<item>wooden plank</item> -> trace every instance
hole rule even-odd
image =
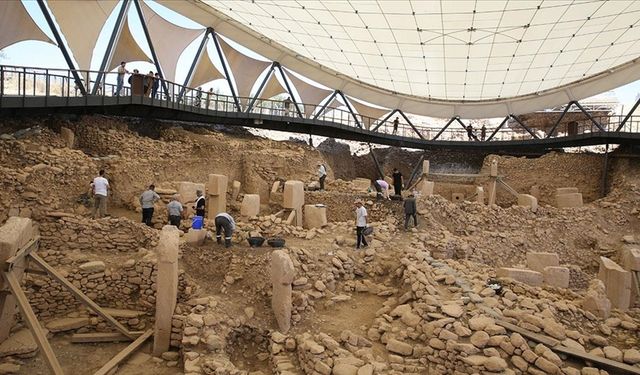
[[[20,249],[12,256],[8,258],[5,262],[5,271],[10,270],[17,261],[20,260],[31,253],[35,249],[36,249],[39,242],[40,237],[36,236],[28,242],[25,246]]]
[[[32,309],[26,296],[22,290],[19,281],[12,272],[8,272],[3,274],[15,298],[22,313],[22,316],[30,329],[39,348],[44,355],[46,363],[53,374],[58,375],[65,375],[46,337],[35,314]]]
[[[30,257],[54,279],[62,284],[84,304],[93,310],[98,315],[113,326],[120,332],[131,339],[135,339],[135,336],[114,318],[107,313],[103,309],[65,278],[62,276],[53,268],[35,253],[31,253]]]
[[[542,343],[547,346],[553,348],[561,343],[557,340],[545,335],[538,334],[520,327],[502,320],[496,320],[495,323],[509,330],[520,334],[535,341]]]
[[[625,374],[640,374],[640,368],[615,361],[605,358],[597,356],[571,348],[562,346],[558,346],[550,349],[552,350],[583,359],[591,362],[596,363],[600,366],[607,367],[618,370],[624,371]]]
[[[153,335],[153,330],[151,329],[145,332],[144,334],[139,337],[122,351],[120,352],[108,362],[104,366],[94,373],[94,375],[105,375],[118,365],[129,356],[136,350],[149,338]]]
[[[85,343],[108,342],[113,342],[132,341],[131,339],[118,332],[107,332],[109,333],[101,332],[94,332],[90,333],[77,333],[72,335],[71,340],[72,343]],[[141,331],[139,332],[131,332],[132,334],[138,337],[145,333]]]

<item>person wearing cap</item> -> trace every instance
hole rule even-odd
[[[217,214],[215,218],[216,236],[217,243],[220,244],[222,243],[222,231],[224,231],[225,239],[225,247],[227,248],[231,247],[231,241],[233,232],[236,226],[235,222],[232,216],[225,212]]]
[[[171,201],[167,205],[168,216],[170,225],[175,225],[178,229],[180,226],[181,219],[183,215],[184,210],[182,204],[179,202],[177,194],[174,194]]]
[[[409,218],[413,218],[414,227],[417,227],[417,210],[416,201],[415,197],[413,193],[411,193],[408,198],[404,200],[404,211],[405,217],[404,226],[405,230],[409,230],[408,229]]]
[[[323,191],[325,190],[324,182],[326,178],[327,174],[327,172],[326,168],[324,164],[320,162],[318,162],[318,171],[320,190]]]
[[[196,194],[197,197],[194,206],[192,207],[195,211],[196,216],[200,216],[204,218],[205,216],[205,209],[206,201],[202,191],[197,189]]]
[[[360,249],[362,245],[363,248],[368,246],[365,236],[363,232],[367,225],[367,209],[363,206],[362,201],[358,199],[355,201],[356,209],[356,236],[357,234],[356,243],[356,249]]]

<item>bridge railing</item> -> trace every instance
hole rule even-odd
[[[437,139],[445,141],[487,141],[495,130],[495,126],[487,127],[483,138],[481,130],[475,124],[471,138],[464,127],[470,123],[464,120],[451,122],[447,129],[441,132],[445,121],[439,124],[407,122],[403,116],[387,116],[386,120],[351,113],[346,106],[338,107],[323,107],[322,105],[269,99],[239,98],[210,91],[204,91],[165,80],[156,80],[150,75],[127,75],[118,93],[117,72],[102,72],[105,78],[99,86],[95,80],[101,72],[86,70],[77,70],[87,94],[83,95],[70,70],[0,65],[0,97],[105,97],[119,98],[117,103],[127,103],[125,98],[146,97],[150,98],[152,104],[184,110],[203,112],[246,112],[260,116],[277,116],[283,119],[303,117],[319,123],[328,122],[394,136],[430,140],[440,133]],[[564,123],[553,131],[552,137],[562,137],[602,131],[594,122],[598,123],[605,131],[618,131],[640,133],[640,116],[611,115],[607,116],[594,116],[592,121],[585,116],[570,127]],[[491,141],[503,141],[532,139],[534,133],[537,138],[548,138],[551,125],[543,128],[529,127],[528,130],[511,120],[491,137]],[[397,125],[393,125],[396,117],[400,120]]]

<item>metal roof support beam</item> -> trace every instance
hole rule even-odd
[[[418,173],[418,170],[422,167],[425,156],[424,152],[420,157],[417,163],[414,167],[411,174],[409,179],[408,182],[406,182],[405,186],[409,187],[413,185],[412,184]]]
[[[437,140],[442,133],[457,119],[457,116],[455,116],[451,118],[447,123],[436,135],[432,140]]]
[[[373,151],[373,149],[370,143],[368,143],[369,149],[370,149],[370,153],[374,162],[375,165],[378,172],[379,176],[380,179],[384,179],[384,173],[382,167],[381,167],[379,162]]]
[[[275,63],[272,63],[267,74],[266,74],[257,91],[253,98],[252,96],[250,103],[245,111],[247,113],[249,113],[258,99],[271,76],[274,70],[274,67]]]
[[[83,96],[87,95],[86,89],[82,81],[82,79],[78,73],[59,32],[44,1],[45,0],[38,0],[38,4],[45,18],[47,23],[53,34],[67,64],[74,78],[75,83]]]
[[[110,65],[112,60],[115,44],[120,35],[123,25],[123,21],[125,18],[130,4],[130,0],[123,0],[122,5],[117,17],[101,64],[96,81],[91,91],[91,95],[96,95],[103,79],[105,79],[105,71]],[[105,92],[103,89],[103,95]]]
[[[602,132],[606,132],[606,130],[594,119],[592,115],[583,108],[578,101],[575,101],[575,105],[583,112],[598,129]]]
[[[539,139],[537,135],[527,126],[515,115],[511,114],[512,115],[508,115],[513,119],[523,128],[535,139]]]
[[[280,75],[283,80],[285,84],[285,86],[295,107],[299,117],[303,119],[303,116],[297,101],[295,97],[288,81],[285,74],[284,73],[281,66],[279,62],[274,62],[274,67],[279,71]]]
[[[346,106],[353,117],[356,124],[358,128],[362,129],[362,125],[357,117],[356,113],[347,99],[343,93],[339,90],[337,90],[336,93],[341,96]]]
[[[397,110],[405,120],[406,120],[408,124],[414,131],[419,137],[419,138],[424,140],[425,139],[421,133],[419,131],[413,124],[410,120],[404,113],[402,110]]]
[[[327,107],[332,101],[335,97],[337,95],[337,91],[334,91],[325,102],[318,112],[313,116],[313,119],[317,119],[326,109]]]
[[[628,120],[629,120],[636,109],[640,104],[640,98],[638,98],[638,99],[634,105],[628,113],[615,131],[618,132],[622,129]]]
[[[507,122],[510,117],[511,116],[506,116],[500,124],[489,137],[486,141],[490,141]]]
[[[133,0],[136,10],[146,38],[156,69],[161,78],[161,83],[164,90],[168,98],[170,98],[170,93],[157,56],[144,16],[142,9],[139,3],[140,0]]]
[[[547,135],[546,138],[548,138],[552,137],[556,129],[559,125],[562,120],[565,116],[568,111],[575,103],[574,101],[570,101],[565,107],[562,114],[561,115],[557,120],[552,128]]]
[[[395,109],[391,112],[380,121],[371,131],[375,132],[379,128],[387,121],[397,112],[400,111],[397,109]]]
[[[210,33],[212,34],[212,38],[219,58],[223,68],[224,74],[225,75],[235,104],[238,112],[241,112],[241,108],[239,100],[234,88],[229,72],[229,68],[228,67],[220,46],[218,42],[216,34],[214,30]]]
[[[195,55],[192,63],[185,79],[184,84],[180,91],[178,98],[178,102],[181,100],[188,86],[191,82],[192,77],[195,70],[203,55],[203,53],[206,49],[206,45],[211,28],[207,28],[204,34],[201,42]]]

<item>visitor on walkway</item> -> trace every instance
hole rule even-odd
[[[363,232],[367,225],[367,209],[363,206],[362,201],[359,199],[355,201],[356,209],[356,249],[360,249],[362,245],[363,248],[368,246],[365,236]]]
[[[92,216],[94,219],[104,217],[107,215],[107,199],[109,187],[109,181],[104,177],[105,171],[100,169],[99,176],[95,177],[91,185],[93,194],[94,202]]]
[[[144,78],[143,76],[143,90],[144,96],[150,96],[154,81],[154,74],[151,70]]]
[[[126,70],[125,65],[126,67],[126,62],[122,61],[118,67],[117,70],[117,82],[115,95],[118,96],[120,95],[120,91],[122,90],[124,82],[124,78],[125,74],[130,72]]]
[[[192,207],[195,211],[196,212],[196,216],[200,216],[204,218],[205,214],[206,201],[202,191],[197,189],[196,194],[197,197],[194,206]]]
[[[486,137],[486,129],[487,131],[485,124],[483,124],[481,128],[481,141],[485,141]]]
[[[131,86],[133,79],[134,76],[139,74],[139,73],[138,69],[134,69],[132,73],[130,75],[128,79],[128,82]]]
[[[393,130],[392,134],[395,135],[397,133],[399,124],[399,119],[400,118],[396,117],[393,122]]]
[[[292,102],[291,98],[289,97],[288,97],[283,101],[284,111],[284,116],[290,116],[290,109]]]
[[[196,93],[193,105],[197,107],[199,107],[201,106],[202,96],[202,87],[198,87]]]
[[[394,192],[396,196],[401,196],[402,192],[403,184],[403,177],[400,171],[396,168],[394,168],[392,176],[393,180]]]
[[[326,167],[323,163],[319,162],[318,165],[318,172],[320,189],[322,191],[326,190],[325,189],[325,187],[324,183],[327,175],[327,171]]]
[[[139,200],[141,205],[142,211],[142,222],[148,226],[152,226],[152,219],[154,211],[154,206],[157,201],[160,200],[160,196],[155,192],[155,187],[152,183],[145,192],[142,193]]]
[[[179,195],[178,194],[174,194],[171,201],[167,205],[169,224],[180,228],[180,223],[184,212],[184,208],[178,199]]]
[[[214,95],[213,88],[212,86],[207,93],[206,98],[206,109],[209,109],[210,107],[211,100],[213,95]]]
[[[470,141],[475,139],[477,140],[476,136],[474,134],[474,130],[471,124],[469,124],[466,128],[468,139]]]
[[[225,212],[217,214],[215,218],[216,236],[217,243],[220,244],[222,243],[222,231],[224,231],[225,241],[224,241],[226,249],[232,246],[231,243],[232,235],[235,229],[235,222],[232,216]]]
[[[374,186],[377,192],[378,192],[378,196],[382,195],[382,198],[386,199],[390,199],[389,196],[389,184],[383,179],[379,179],[374,181]]]
[[[417,211],[416,200],[414,194],[410,194],[408,198],[404,202],[404,211],[405,217],[404,226],[405,230],[408,230],[408,223],[410,218],[413,218],[414,227],[417,227]]]
[[[160,99],[162,98],[158,98],[157,94],[160,86],[160,77],[159,73],[155,73],[154,76],[154,78],[152,86],[152,98],[156,99]]]

